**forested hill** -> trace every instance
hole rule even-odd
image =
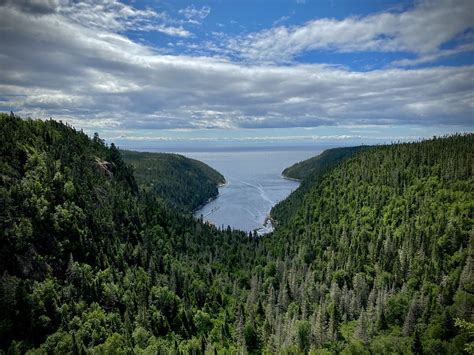
[[[273,207],[270,213],[275,223],[282,224],[288,223],[301,205],[305,196],[316,182],[323,177],[326,172],[358,152],[368,149],[371,146],[358,146],[354,147],[345,147],[328,149],[316,156],[297,163],[283,170],[282,175],[287,178],[301,180],[300,186],[285,199]]]
[[[470,351],[474,350],[473,338],[474,272],[473,256],[474,228],[474,135],[457,135],[420,142],[376,147],[363,151],[333,168],[320,179],[315,179],[301,206],[288,225],[279,227],[267,243],[272,247],[272,255],[278,255],[284,260],[277,282],[276,302],[271,314],[277,319],[273,326],[282,330],[279,343],[292,343],[290,328],[295,327],[294,339],[299,339],[299,348],[324,347],[330,351],[363,354],[396,353],[461,354],[467,341],[471,340]],[[455,326],[455,321],[460,327],[470,328],[470,333]],[[281,321],[280,313],[286,314],[286,321]]]
[[[165,200],[171,207],[179,209],[183,211],[191,211],[218,195],[218,185],[225,183],[225,178],[218,172],[202,162],[176,154],[137,152],[133,151],[121,150],[121,154],[125,162],[131,164],[134,169],[134,175],[140,188],[144,189],[146,192],[156,194]]]
[[[313,182],[288,224],[278,225],[274,233],[257,239],[230,228],[222,231],[167,206],[161,199],[138,188],[131,170],[114,145],[106,146],[97,135],[93,139],[59,122],[23,120],[11,115],[0,115],[0,353],[59,354],[249,353],[448,354],[472,353],[473,305],[474,301],[473,254],[474,179],[473,174],[474,135],[459,135],[416,143],[377,147],[361,152],[335,166]]]
[[[371,146],[357,146],[355,147],[345,147],[328,149],[316,156],[297,163],[283,170],[282,175],[286,177],[301,180],[310,175],[315,174],[321,175],[330,168],[336,165],[341,161],[353,155],[359,151],[369,148]]]
[[[222,232],[207,224],[171,209],[154,194],[143,193],[137,186],[130,167],[124,163],[119,151],[114,145],[108,147],[97,135],[93,139],[69,126],[54,121],[24,120],[12,115],[0,114],[0,263],[0,352],[51,354],[118,353],[172,353],[236,348],[235,341],[230,335],[234,315],[231,311],[235,301],[232,289],[244,293],[250,278],[249,271],[259,262],[257,242],[242,232],[229,230]]]

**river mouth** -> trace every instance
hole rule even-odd
[[[281,173],[285,168],[297,162],[318,154],[320,150],[314,149],[282,151],[280,146],[279,150],[271,151],[197,152],[181,153],[191,158],[200,160],[217,170],[226,177],[226,184],[220,187],[218,196],[194,212],[195,216],[223,229],[229,226],[233,229],[241,230],[247,232],[256,232],[259,236],[272,232],[274,227],[269,215],[272,207],[277,203],[285,198],[298,187],[300,182],[283,178]]]

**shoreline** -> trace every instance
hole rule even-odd
[[[269,234],[273,232],[275,228],[275,224],[272,222],[274,222],[271,216],[269,215],[267,215],[261,227],[257,228],[256,227],[253,231],[255,234],[256,232],[259,237]]]
[[[277,221],[272,218],[271,213],[271,209],[275,206],[273,205],[260,226],[251,230],[247,231],[247,233],[256,233],[260,237],[272,233],[275,229],[277,225]],[[210,198],[204,203],[199,206],[195,209],[194,209],[192,213],[194,217],[199,218],[201,217],[195,213],[197,212],[216,199],[220,196],[220,192],[215,196]],[[280,173],[280,177],[285,180],[301,183],[304,180],[288,177]],[[223,183],[219,183],[217,188],[222,188],[228,186],[229,182],[227,180]],[[214,223],[207,221],[206,223],[213,225],[217,228],[219,227]],[[211,211],[207,216],[216,211]],[[200,214],[205,217],[202,213]]]
[[[200,216],[195,216],[196,212],[203,208],[205,206],[219,197],[220,195],[219,190],[217,194],[218,195],[213,196],[208,198],[208,200],[204,202],[195,208],[191,211],[192,215],[198,218]],[[218,189],[224,187],[228,186],[228,182],[226,180],[224,181],[226,182],[217,184]]]
[[[283,179],[293,181],[302,183],[301,182],[304,180],[295,178],[284,176],[286,175],[281,174],[281,176]]]

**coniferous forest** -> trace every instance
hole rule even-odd
[[[121,150],[120,152],[124,161],[132,166],[134,170],[134,175],[140,188],[159,197],[169,204],[171,208],[177,209],[183,211],[191,211],[218,195],[218,186],[225,183],[225,178],[218,172],[200,161],[188,158],[178,154],[156,153],[140,152]]]
[[[98,135],[91,137],[61,122],[24,119],[3,113],[0,118],[0,354],[128,354],[229,353],[398,354],[461,354],[474,352],[474,228],[474,134],[459,134],[412,143],[398,143],[323,155],[303,166],[301,187],[271,212],[277,223],[274,233],[259,237],[229,228],[222,230],[192,217],[189,211],[213,196],[224,177],[208,167],[184,158],[168,158],[165,170],[154,168],[147,155],[120,151],[114,144],[107,145]]]

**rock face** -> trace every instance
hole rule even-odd
[[[109,162],[102,160],[101,159],[96,157],[95,162],[96,160],[96,166],[99,173],[105,176],[109,177],[113,177],[112,166],[113,165]]]

